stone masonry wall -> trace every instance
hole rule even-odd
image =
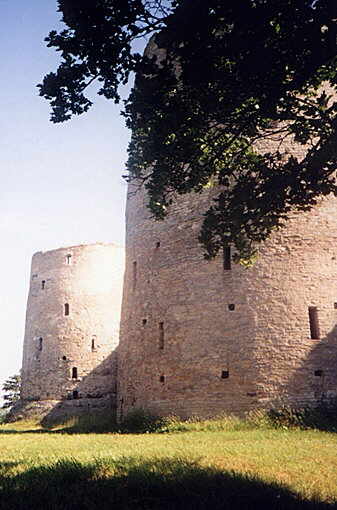
[[[110,405],[115,396],[117,363],[115,349],[119,340],[119,328],[124,258],[124,250],[118,246],[102,244],[78,246],[37,253],[33,256],[31,272],[31,282],[27,307],[22,373],[22,401],[33,401],[44,401],[49,411],[53,401],[72,400],[73,404],[67,402],[67,408],[81,406],[84,398],[87,407],[96,406],[98,401]]]
[[[165,222],[154,222],[146,206],[146,193],[130,184],[127,207],[126,265],[118,368],[118,410],[120,418],[133,408],[144,407],[162,415],[174,413],[182,417],[215,415],[224,412],[241,414],[257,407],[271,407],[286,404],[294,406],[310,405],[337,397],[337,202],[335,198],[327,198],[309,213],[293,213],[286,227],[277,232],[261,246],[259,261],[249,270],[233,263],[230,270],[224,269],[222,257],[206,262],[197,239],[204,211],[209,207],[215,190],[206,190],[202,193],[178,198]],[[309,307],[315,307],[320,333],[315,336],[310,329]],[[290,143],[288,150],[302,157],[305,150]],[[278,141],[269,140],[267,145],[258,149],[264,151]]]

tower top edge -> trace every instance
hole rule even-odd
[[[33,254],[33,257],[41,255],[44,255],[58,252],[62,251],[66,251],[90,248],[93,247],[114,248],[118,250],[121,250],[126,248],[122,245],[115,243],[111,243],[97,242],[95,243],[84,243],[77,245],[66,246],[62,246],[58,248],[43,251],[43,250],[38,251]]]

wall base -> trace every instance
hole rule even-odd
[[[20,400],[15,404],[6,417],[6,422],[13,422],[21,420],[35,420],[39,421],[45,425],[62,423],[72,418],[87,416],[94,416],[111,415],[111,420],[114,420],[115,414],[115,395],[106,395],[100,398],[85,398],[70,400],[42,400],[36,401]]]

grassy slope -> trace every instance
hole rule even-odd
[[[334,508],[337,500],[337,434],[327,432],[258,428],[250,430],[208,431],[161,434],[125,435],[111,434],[65,434],[58,432],[26,431],[11,424],[0,427],[0,508],[5,510],[18,509],[132,509],[174,509],[179,508],[212,509],[271,509]]]

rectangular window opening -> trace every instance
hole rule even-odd
[[[65,303],[64,308],[64,314],[65,316],[69,316],[69,304],[67,303]]]
[[[165,377],[166,376],[162,375],[160,377],[160,382],[163,383],[165,382]]]
[[[72,377],[73,379],[77,379],[78,375],[77,367],[73,367],[72,370]]]
[[[73,393],[73,397],[74,399],[78,399],[79,397],[78,391],[76,390],[74,390]]]
[[[320,338],[320,334],[318,316],[318,312],[317,307],[310,306],[308,309],[309,315],[310,335],[311,339],[318,339]]]
[[[164,348],[164,324],[165,323],[161,322],[159,324],[159,349],[163,350]]]
[[[46,289],[45,288],[45,282],[46,284],[45,280],[42,280],[41,285],[42,290]]]
[[[223,249],[223,269],[226,270],[231,270],[231,247],[229,246],[224,246]]]
[[[71,264],[72,256],[71,254],[67,254],[66,257],[66,262],[69,266]]]
[[[223,370],[221,374],[221,378],[224,379],[230,378],[229,377],[229,371],[227,370]]]
[[[41,336],[38,341],[38,350],[41,351],[42,351],[43,347],[43,339]]]

